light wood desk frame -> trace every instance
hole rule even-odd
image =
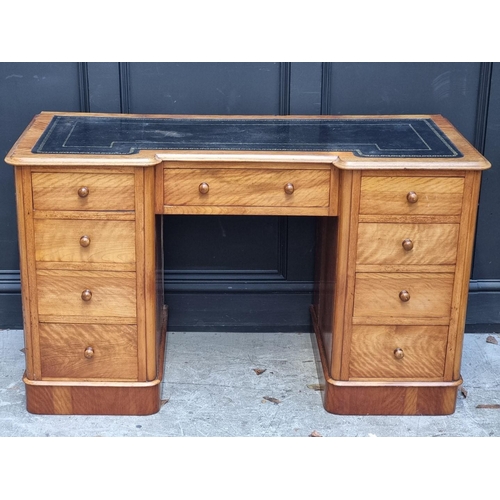
[[[167,316],[164,304],[161,217],[168,214],[305,215],[318,217],[315,292],[311,312],[326,383],[323,402],[327,411],[342,414],[451,414],[455,408],[457,388],[461,382],[460,364],[481,172],[490,165],[442,116],[429,116],[464,155],[460,158],[358,158],[351,153],[188,151],[141,151],[134,155],[41,155],[30,152],[55,113],[42,113],[35,118],[5,159],[15,167],[26,360],[25,377],[28,411],[45,414],[150,414],[159,411]]]

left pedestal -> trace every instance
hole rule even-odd
[[[28,412],[42,414],[78,414],[143,415],[157,412],[160,408],[160,392],[166,331],[166,310],[163,305],[162,238],[161,219],[154,214],[154,167],[118,167],[15,166],[26,361],[25,381]]]

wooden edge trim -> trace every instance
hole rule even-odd
[[[157,165],[164,161],[186,161],[209,162],[213,161],[228,162],[232,161],[243,162],[258,162],[317,163],[330,163],[342,170],[399,170],[403,169],[414,170],[430,170],[434,171],[445,170],[485,170],[491,167],[490,161],[477,161],[438,159],[433,161],[426,159],[401,159],[389,161],[385,158],[372,158],[368,160],[350,159],[343,159],[334,152],[315,155],[268,154],[222,153],[218,151],[214,151],[196,153],[184,152],[169,153],[149,151],[151,156],[134,157],[119,155],[111,156],[86,156],[83,160],[81,156],[60,154],[43,157],[32,154],[26,157],[9,155],[3,160],[8,164],[16,166],[76,166],[105,167],[112,166],[146,167]]]
[[[156,213],[167,215],[273,215],[304,216],[329,216],[329,207],[282,207],[278,206],[274,207],[250,206],[225,206],[217,205],[211,206],[189,205],[163,205],[162,211]]]
[[[335,386],[366,387],[389,387],[393,386],[402,387],[458,387],[463,383],[463,379],[461,377],[457,381],[445,382],[441,381],[437,382],[429,381],[430,382],[420,381],[393,381],[395,382],[387,381],[341,381],[330,379],[325,380],[330,384]]]
[[[408,265],[400,264],[357,264],[356,269],[357,273],[417,273],[454,273],[455,269],[455,264],[434,264],[436,265],[428,264],[421,265],[419,264]]]
[[[163,162],[154,167],[155,169],[154,178],[154,205],[156,214],[162,214],[163,210],[164,198],[164,171]]]
[[[370,158],[369,160],[349,159],[344,159],[340,158],[334,162],[334,166],[343,170],[384,170],[388,171],[395,170],[428,170],[432,171],[449,170],[455,170],[459,171],[470,170],[485,170],[490,168],[491,164],[487,160],[482,161],[446,159],[433,159],[419,158],[418,161],[405,158],[388,160],[385,158]]]
[[[144,387],[149,387],[157,385],[162,382],[160,378],[157,378],[149,382],[116,382],[108,381],[104,382],[68,381],[56,381],[52,380],[48,381],[36,381],[28,379],[25,374],[23,377],[23,381],[26,385],[35,386],[43,386],[66,387],[72,386],[79,387],[135,387],[139,388]]]
[[[41,363],[40,350],[39,331],[38,327],[39,319],[37,292],[37,275],[35,259],[35,252],[34,248],[35,236],[33,212],[32,187],[31,168],[22,168],[20,175],[21,175],[23,196],[22,200],[24,205],[23,209],[25,245],[30,242],[29,247],[24,250],[26,269],[26,274],[28,285],[28,299],[30,302],[28,310],[30,317],[30,332],[32,372],[34,378],[41,378]]]
[[[264,153],[253,151],[228,153],[221,151],[207,151],[201,152],[178,151],[174,152],[162,152],[156,153],[155,158],[160,162],[164,161],[201,162],[261,162],[292,163],[311,163],[334,164],[339,160],[339,155],[329,153],[317,154],[301,154],[300,152],[279,153],[276,152]]]
[[[444,215],[442,216],[436,215],[371,215],[363,214],[359,216],[359,223],[380,223],[411,224],[460,224],[460,215],[452,216]]]
[[[347,171],[341,173],[339,177],[339,215],[337,227],[337,250],[335,258],[335,289],[333,298],[332,321],[333,333],[331,359],[331,369],[334,375],[339,379],[342,375],[343,349],[346,332],[350,326],[350,317],[345,321],[347,302],[347,296],[349,289],[348,268],[349,260],[349,253],[351,233],[353,229],[351,222],[353,180],[354,172]]]
[[[462,217],[457,246],[457,263],[464,263],[457,266],[452,297],[452,306],[450,320],[449,341],[445,364],[445,376],[451,378],[459,376],[462,360],[462,354],[466,316],[474,248],[482,173],[478,172],[471,173],[466,176],[462,209]]]
[[[416,168],[409,170],[405,169],[397,170],[392,169],[372,170],[363,174],[364,176],[371,177],[421,177],[421,176],[425,177],[440,178],[444,177],[447,178],[451,177],[456,178],[464,178],[466,174],[466,170],[437,170],[434,172],[429,172],[429,169],[419,170],[417,166]]]
[[[136,317],[103,316],[65,316],[47,315],[43,314],[38,316],[40,323],[63,323],[86,324],[110,324],[137,325]],[[50,275],[54,273],[54,271],[50,271]]]
[[[31,154],[30,156],[22,157],[10,155],[3,160],[9,164],[16,166],[55,167],[59,166],[66,167],[73,165],[77,168],[86,166],[107,168],[110,167],[145,167],[157,165],[161,160],[157,159],[155,155],[148,157],[133,157],[120,155],[106,156],[102,155],[98,156],[86,156],[82,160],[82,156],[63,154],[40,156],[42,155]]]
[[[24,212],[25,202],[25,198],[22,169],[15,167],[14,171],[16,191],[16,207],[18,222],[18,234],[20,265],[21,295],[23,311],[23,318],[25,349],[25,359],[27,372],[33,376],[34,371],[33,364],[33,358],[32,317],[30,296],[27,290],[31,290],[29,284],[28,257],[26,229]]]
[[[450,319],[448,316],[442,317],[413,317],[405,318],[398,316],[352,316],[352,325],[395,325],[418,326],[446,326],[450,324]]]
[[[92,174],[100,175],[101,174],[107,175],[112,174],[117,174],[134,175],[134,166],[120,165],[103,166],[95,166],[82,164],[81,166],[67,167],[64,165],[51,165],[37,166],[32,166],[31,171],[35,173],[53,174],[57,173]]]
[[[329,216],[338,216],[339,208],[339,191],[340,177],[339,170],[332,165],[330,172],[330,190],[329,197],[330,195],[329,208]]]
[[[146,321],[145,276],[145,213],[146,209],[145,204],[145,192],[144,194],[145,174],[144,169],[135,168],[135,211],[136,215],[135,224],[136,285],[135,289],[136,297],[137,345],[137,358],[138,376],[140,381],[148,381],[147,368],[146,335],[147,328]]]
[[[48,261],[37,261],[36,264],[37,270],[60,270],[65,271],[69,270],[80,271],[114,271],[118,272],[122,271],[127,272],[135,272],[136,268],[135,262],[127,263],[104,263],[100,262],[94,263],[70,262]]]
[[[148,305],[156,305],[156,276],[155,211],[155,170],[153,167],[144,170],[143,200],[144,208],[144,231],[143,235],[145,248],[144,249],[144,299]],[[152,380],[157,376],[156,329],[156,307],[145,307],[145,348],[146,380]]]
[[[134,211],[113,212],[109,211],[83,211],[79,212],[69,211],[46,211],[34,210],[34,219],[59,219],[82,220],[93,220],[116,221],[133,221],[136,217]]]
[[[340,379],[348,380],[349,376],[350,367],[351,345],[354,310],[356,279],[356,266],[358,247],[359,217],[361,193],[361,172],[357,171],[352,173],[349,220],[349,236],[347,245],[346,288],[346,292],[343,323],[344,322],[340,374]]]

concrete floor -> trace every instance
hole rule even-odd
[[[163,399],[168,400],[157,415],[142,417],[82,416],[45,416],[29,414],[25,408],[25,390],[21,380],[24,369],[23,341],[22,330],[0,330],[0,437],[79,436],[83,437],[140,436],[218,436],[305,437],[315,433],[325,437],[356,436],[457,436],[500,436],[500,334],[491,335],[499,344],[489,343],[487,334],[466,334],[462,370],[466,395],[459,393],[456,412],[450,416],[427,417],[343,416],[329,414],[323,409],[311,334],[292,333],[276,334],[244,333],[169,333],[165,375],[162,391]],[[478,405],[498,405],[492,408],[478,408]],[[255,369],[266,370],[258,376]]]

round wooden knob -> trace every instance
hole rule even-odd
[[[89,188],[84,186],[83,186],[78,189],[78,193],[79,197],[84,198],[88,196],[89,192]]]
[[[199,192],[202,194],[207,194],[209,191],[209,184],[205,182],[202,182],[199,186]]]
[[[408,291],[407,290],[403,290],[399,293],[399,297],[402,302],[406,302],[410,300],[410,295]]]
[[[410,191],[407,195],[407,201],[412,204],[417,202],[418,200],[418,196],[414,191]]]
[[[85,358],[89,359],[93,358],[94,354],[94,349],[90,346],[85,349],[84,354]]]
[[[394,351],[394,357],[397,359],[403,359],[404,355],[404,353],[403,349],[399,348],[396,348]]]
[[[81,297],[83,301],[90,301],[92,297],[92,292],[89,290],[87,289],[82,292]]]
[[[91,241],[89,237],[85,235],[80,238],[80,245],[83,247],[87,247],[89,246]]]
[[[294,185],[291,183],[286,183],[284,187],[284,190],[286,194],[293,194],[294,190]]]
[[[412,240],[407,238],[403,240],[402,245],[405,251],[409,251],[413,249],[413,244]]]

